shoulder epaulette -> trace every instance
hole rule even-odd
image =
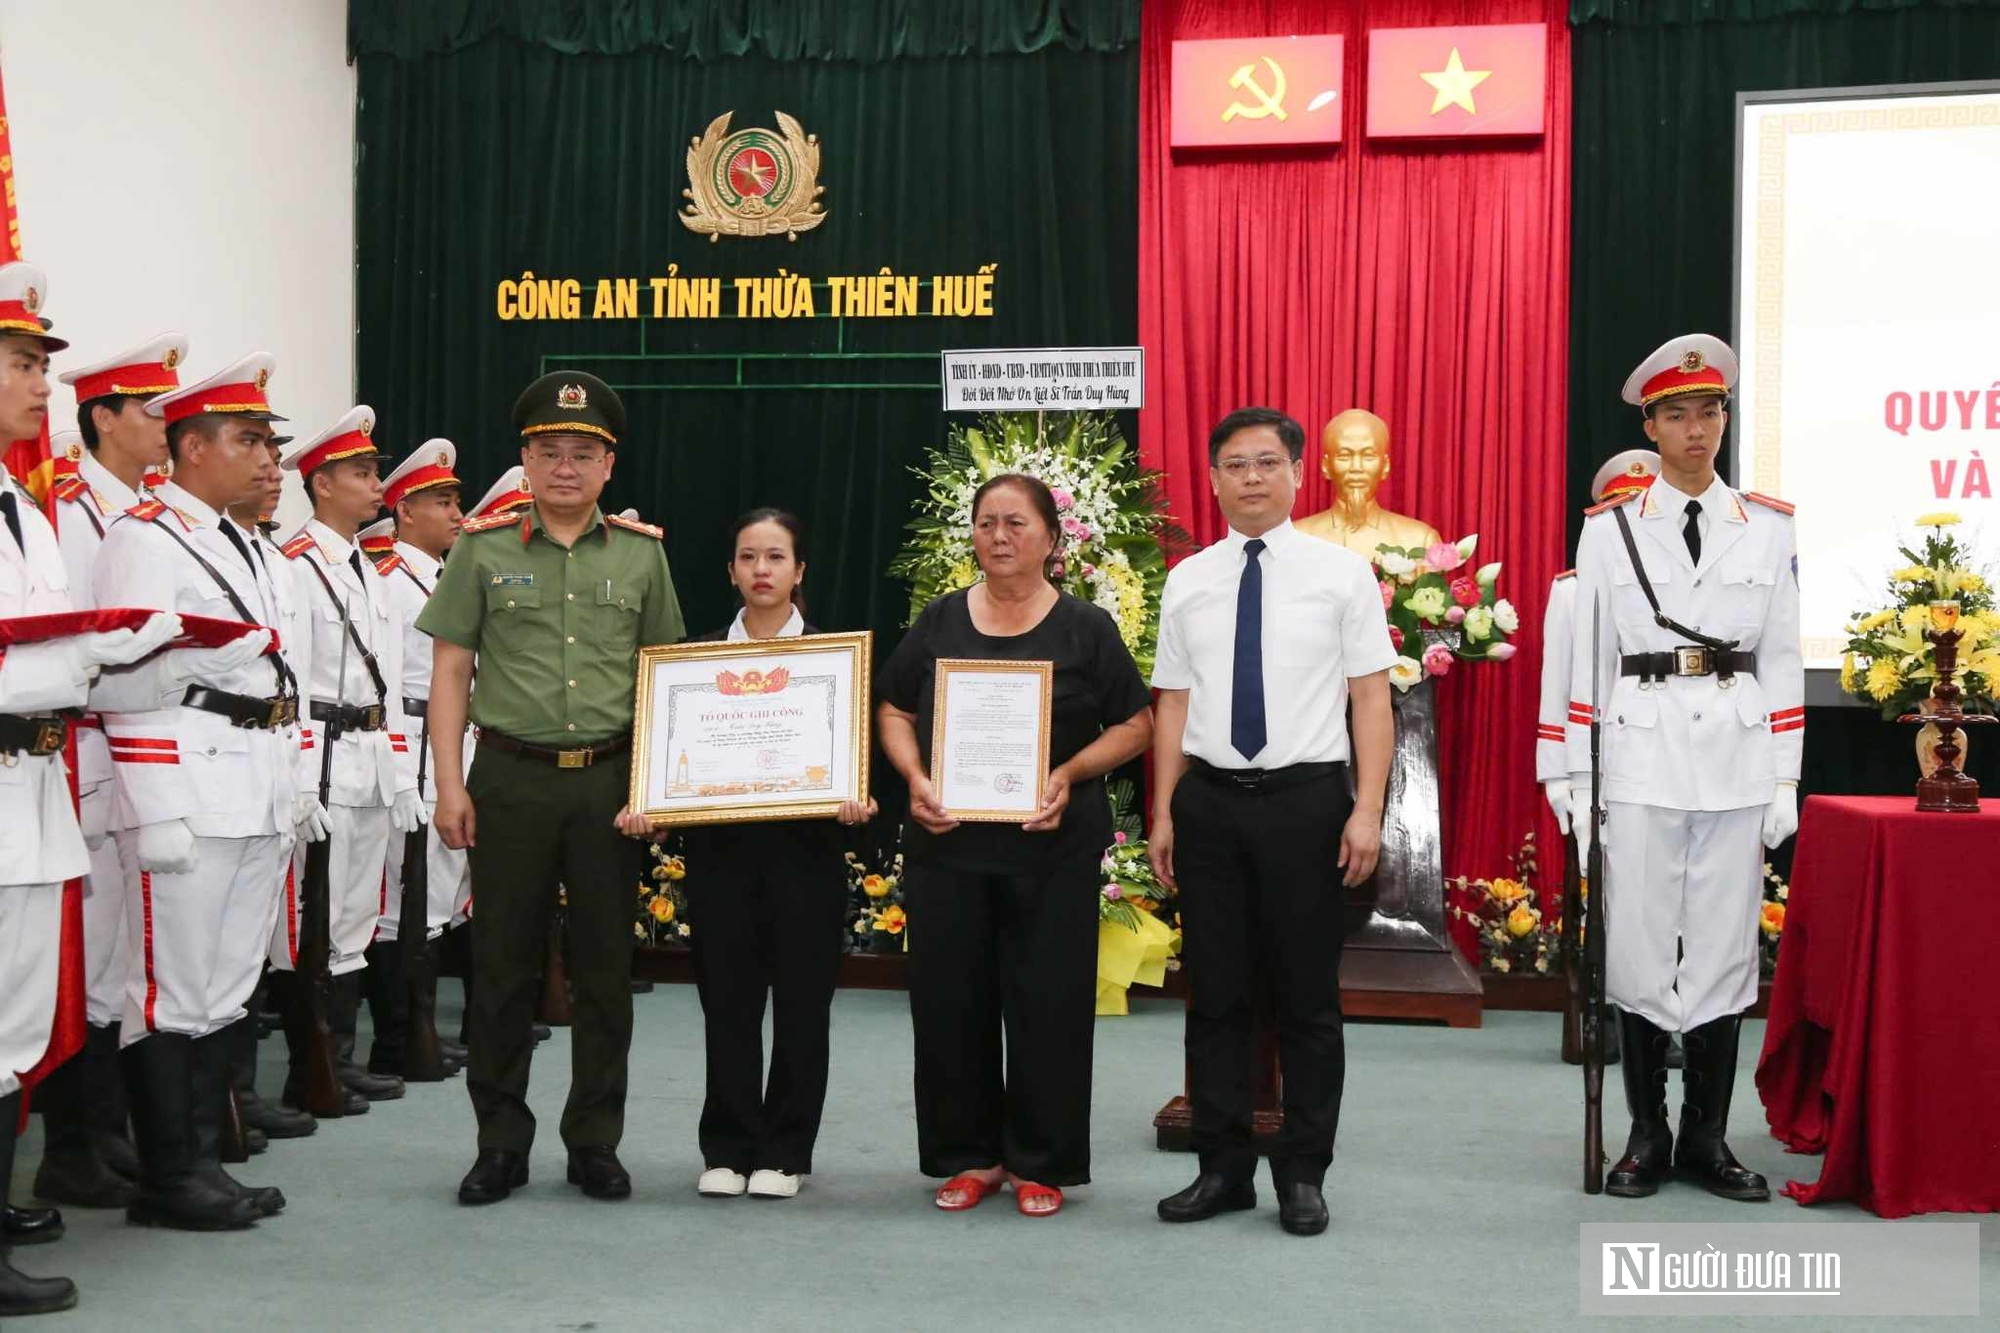
[[[52,492],[56,499],[67,502],[75,501],[89,491],[88,483],[82,477],[73,475],[65,478],[54,485]]]
[[[378,574],[386,576],[404,563],[400,555],[391,553],[375,563],[375,568]]]
[[[290,559],[295,559],[307,550],[315,545],[314,539],[307,532],[300,532],[280,547],[281,553]]]
[[[464,520],[461,524],[460,533],[474,533],[497,529],[518,522],[518,516],[510,512],[504,513],[491,514]]]
[[[1596,505],[1589,507],[1584,511],[1586,516],[1593,516],[1610,510],[1640,497],[1644,493],[1637,491],[1624,491]]]
[[[1569,569],[1561,572],[1554,576],[1554,582],[1558,582],[1575,578],[1577,571],[1574,569]]]
[[[1780,499],[1754,492],[1746,491],[1740,493],[1743,499],[1753,502],[1788,516],[1795,515],[1795,506]]]
[[[139,519],[149,521],[155,520],[166,511],[167,507],[163,502],[157,499],[146,499],[126,510],[127,515]]]
[[[605,515],[605,523],[639,533],[657,540],[663,540],[664,533],[661,527],[633,519],[628,519],[618,515]]]

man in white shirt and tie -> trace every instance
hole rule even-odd
[[[1362,556],[1297,532],[1288,517],[1302,476],[1303,429],[1272,408],[1244,408],[1225,416],[1210,435],[1211,484],[1229,528],[1226,538],[1175,567],[1163,595],[1154,685],[1158,692],[1151,854],[1156,873],[1179,889],[1190,982],[1186,1045],[1193,1136],[1201,1171],[1192,1185],[1158,1204],[1163,1220],[1184,1223],[1254,1206],[1252,1007],[1261,974],[1276,991],[1285,1121],[1270,1161],[1284,1229],[1297,1235],[1319,1234],[1328,1222],[1321,1186],[1332,1154],[1345,1073],[1338,977],[1344,888],[1362,884],[1375,870],[1394,729],[1387,672],[1395,657],[1375,576]]]

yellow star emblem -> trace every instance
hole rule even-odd
[[[1463,65],[1459,50],[1455,45],[1451,50],[1444,70],[1435,72],[1421,72],[1419,76],[1437,90],[1430,109],[1430,115],[1436,115],[1448,106],[1456,105],[1471,113],[1477,114],[1471,91],[1492,75],[1492,70],[1467,70]]]

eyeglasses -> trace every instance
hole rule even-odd
[[[1260,476],[1271,477],[1290,464],[1291,460],[1284,455],[1268,454],[1250,458],[1236,457],[1220,461],[1217,466],[1233,480],[1243,480],[1253,471]]]
[[[530,454],[534,461],[543,466],[552,468],[566,464],[578,468],[592,466],[602,461],[606,455],[603,450],[589,448],[567,451],[547,446],[531,448]]]

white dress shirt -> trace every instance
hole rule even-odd
[[[797,637],[803,635],[805,626],[802,615],[794,605],[787,620],[774,637]],[[745,623],[745,611],[740,608],[725,636],[726,641],[746,641],[750,639]]]
[[[1262,657],[1267,744],[1253,758],[1240,755],[1230,741],[1237,603],[1248,537],[1233,529],[1218,543],[1182,561],[1170,573],[1163,596],[1153,684],[1157,689],[1190,691],[1183,752],[1219,768],[1275,769],[1308,762],[1345,762],[1351,753],[1345,717],[1349,679],[1387,670],[1396,660],[1377,582],[1368,561],[1344,548],[1301,533],[1287,520],[1262,536]]]

